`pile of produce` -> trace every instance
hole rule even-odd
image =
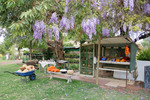
[[[55,72],[59,72],[59,69],[55,68],[57,67],[51,66],[49,67],[48,67],[47,71]]]
[[[109,57],[100,57],[100,60],[107,61],[120,62],[130,62],[130,57],[117,57],[115,58],[111,57],[107,56]]]
[[[18,72],[25,72],[23,73],[35,70],[35,67],[32,65],[27,66],[25,63],[21,68],[20,66],[20,70],[19,68]]]

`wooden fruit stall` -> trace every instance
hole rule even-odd
[[[136,60],[136,54],[138,47],[135,43],[134,44],[130,38],[126,36],[127,37],[114,37],[102,38],[100,42],[101,43],[100,46],[100,66],[99,70],[108,71],[118,71],[123,72],[123,71],[127,72],[126,75],[126,79],[127,77],[127,73],[131,73],[135,70]],[[93,77],[95,76],[98,56],[98,46],[97,44],[89,43],[82,43],[80,47],[80,74],[84,75],[93,76]],[[125,49],[127,45],[129,49],[129,55],[126,56],[125,53]]]

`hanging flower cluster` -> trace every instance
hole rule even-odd
[[[91,6],[91,7],[96,8],[97,6],[97,0],[90,0],[92,1]]]
[[[59,41],[59,28],[55,26],[52,26],[53,31],[55,35],[55,40],[58,41]]]
[[[102,30],[103,37],[104,36],[109,36],[109,29],[103,27]]]
[[[36,20],[34,25],[33,26],[33,34],[34,32],[33,37],[35,39],[39,39],[41,41],[42,36],[45,35],[46,35],[46,26],[43,21],[37,20]]]
[[[124,0],[124,7],[127,8],[128,8],[128,6],[129,0]]]
[[[93,17],[91,18],[86,19],[88,20],[83,19],[81,25],[81,27],[85,33],[89,36],[90,39],[92,39],[92,34],[96,35],[96,24],[97,26],[99,24],[99,20],[97,18]]]
[[[52,15],[50,20],[49,23],[53,23],[58,24],[58,22],[57,13],[55,11]]]
[[[69,19],[64,16],[63,16],[59,24],[60,29],[64,28],[65,30],[66,36],[68,32],[68,30],[73,29],[74,29],[75,20],[73,16],[72,15],[70,19]]]
[[[133,11],[134,7],[134,0],[124,0],[124,7],[127,8],[129,7],[129,10],[132,11]]]
[[[68,4],[70,1],[71,0],[66,0],[66,2],[65,13],[68,13],[69,12],[69,8]]]
[[[58,24],[58,19],[57,14],[58,13],[54,12],[51,17],[50,22],[51,23],[54,25],[50,28],[49,27],[48,34],[51,40],[52,38],[52,32],[53,32],[55,36],[55,40],[58,41],[59,39],[59,28],[57,27],[58,26],[53,24]]]
[[[47,32],[50,40],[52,40],[52,29],[47,29]]]
[[[144,13],[145,13],[149,14],[150,12],[150,3],[149,5],[148,0],[146,1],[148,2],[144,4]]]
[[[125,33],[127,29],[126,24],[125,22],[123,25],[123,30]]]
[[[150,29],[150,26],[147,22],[146,24],[146,28],[147,30]]]

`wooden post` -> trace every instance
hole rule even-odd
[[[98,41],[98,56],[97,63],[97,67],[96,80],[96,84],[98,84],[98,78],[99,72],[99,68],[100,62],[99,64],[100,56],[100,46],[101,36]]]
[[[32,39],[30,42],[30,59],[31,61],[32,51]]]
[[[126,65],[126,89],[127,87],[127,74],[128,76],[127,72],[127,68],[128,68]]]

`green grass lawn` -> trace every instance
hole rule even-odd
[[[10,65],[4,65],[0,66],[0,100],[61,100],[59,99],[68,100],[85,100],[83,99],[92,100],[142,100],[150,100],[150,93],[146,93],[142,91],[139,91],[135,94],[130,94],[119,92],[118,92],[114,90],[103,89],[94,84],[90,83],[73,80],[73,82],[68,84],[67,84],[66,80],[58,79],[55,78],[51,80],[49,80],[49,77],[44,77],[42,76],[47,76],[42,72],[36,71],[37,79],[33,81],[31,81],[27,84],[23,82],[20,81],[20,77],[19,76],[15,76],[8,73],[4,73],[4,71],[9,71],[13,72],[19,69],[20,65],[14,64]]]

